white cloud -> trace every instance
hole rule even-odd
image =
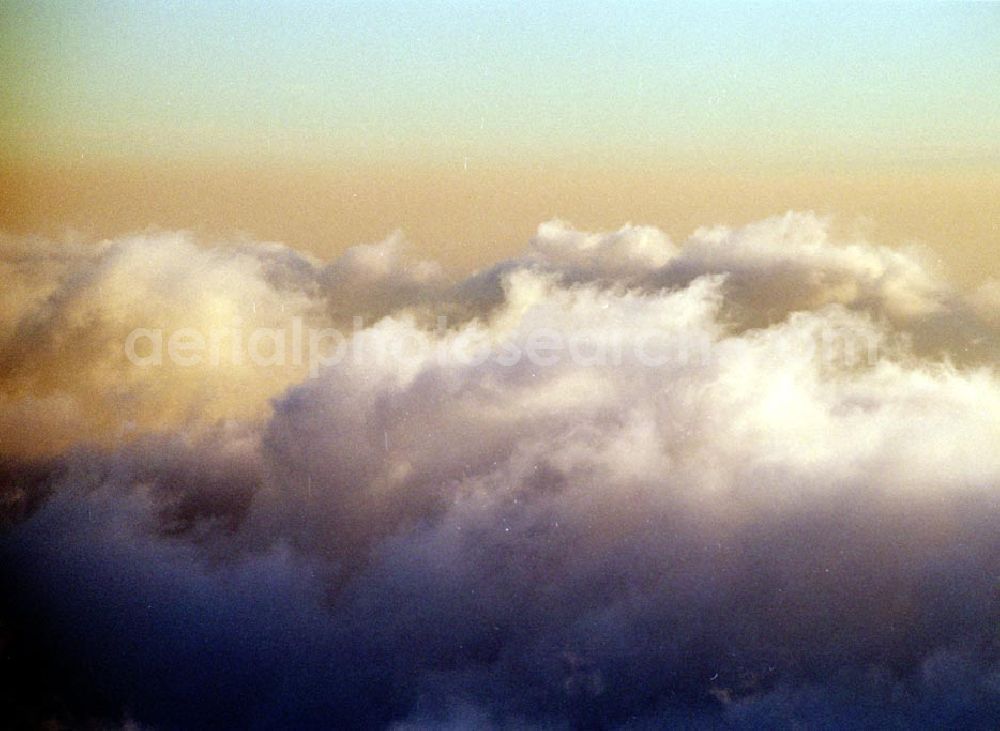
[[[789,723],[810,707],[832,724],[857,721],[853,695],[871,699],[872,719],[927,721],[937,707],[950,719],[993,711],[987,676],[997,671],[993,642],[1000,477],[1000,381],[988,362],[995,340],[971,355],[960,349],[968,337],[995,338],[995,325],[904,253],[860,243],[832,243],[820,218],[792,214],[737,230],[703,228],[678,248],[653,228],[626,227],[613,234],[582,234],[561,223],[544,224],[523,256],[456,283],[433,265],[408,265],[397,240],[355,250],[327,266],[274,244],[204,249],[182,235],[165,234],[114,241],[58,267],[44,258],[28,279],[40,294],[5,334],[15,348],[1,388],[13,413],[33,414],[43,434],[61,419],[88,424],[78,442],[104,428],[102,388],[132,401],[139,417],[133,440],[111,451],[60,456],[46,486],[52,497],[4,538],[3,549],[43,600],[40,611],[76,616],[95,640],[78,651],[121,688],[137,721],[194,726],[228,711],[239,725],[354,722],[543,724],[693,719],[694,725]],[[410,343],[410,358],[345,358],[310,379],[304,365],[144,370],[114,359],[111,346],[134,326],[193,327],[238,317],[272,328],[294,315],[319,328],[342,324],[352,302],[369,317],[348,338],[348,353],[370,353],[362,343]],[[525,351],[543,328],[576,343],[550,362],[465,358],[456,343],[487,343],[499,352]],[[650,365],[633,346],[650,334],[706,350]],[[86,346],[76,359],[54,360],[58,345],[78,341]],[[970,681],[955,659],[964,656],[983,672]],[[7,440],[11,465],[31,450]],[[438,329],[436,309],[459,315]]]

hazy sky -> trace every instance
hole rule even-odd
[[[994,5],[701,5],[691,7],[657,3],[431,3],[14,3],[4,7],[4,127],[16,150],[27,154],[183,156],[217,154],[335,157],[345,155],[569,155],[618,154],[795,159],[801,157],[945,160],[995,158],[1000,147],[1000,8]]]
[[[10,3],[2,7],[0,131],[6,141],[0,153],[0,228],[14,234],[113,236],[152,225],[226,235],[236,231],[284,241],[327,257],[401,227],[419,249],[460,267],[481,265],[519,250],[539,222],[556,216],[593,229],[614,229],[628,220],[656,224],[681,239],[706,222],[738,225],[793,208],[834,215],[847,228],[859,225],[888,244],[929,243],[958,279],[971,282],[1000,272],[992,255],[1000,236],[1000,4],[673,5],[658,3],[325,3]]]

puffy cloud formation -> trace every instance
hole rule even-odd
[[[2,379],[5,533],[1,540],[15,657],[45,658],[59,670],[44,677],[58,717],[128,719],[154,728],[417,727],[992,727],[1000,716],[1000,537],[1000,382],[995,371],[997,325],[989,286],[966,298],[935,276],[915,253],[829,239],[823,219],[790,213],[740,229],[702,228],[678,246],[656,229],[630,226],[609,234],[579,233],[560,221],[543,224],[523,255],[456,282],[437,265],[407,261],[398,236],[325,264],[275,244],[204,245],[180,234],[149,234],[93,246],[5,241]],[[122,344],[135,328],[223,330],[219,363],[136,365],[125,357]],[[308,329],[341,328],[343,358],[234,359],[234,327],[286,332],[294,318]]]

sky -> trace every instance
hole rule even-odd
[[[1000,10],[989,4],[686,5],[665,3],[294,3],[278,6],[268,3],[14,3],[4,11],[5,125],[17,150],[33,155],[187,156],[227,154],[319,157],[571,155],[683,156],[694,160],[740,158],[797,161],[804,156],[822,159],[996,162],[1000,129],[998,47]]]
[[[655,224],[682,238],[709,216],[736,225],[794,208],[835,215],[845,226],[868,225],[887,243],[928,243],[956,277],[973,285],[999,271],[990,253],[1000,242],[1000,10],[993,4],[922,3],[754,4],[587,3],[213,3],[13,3],[4,4],[0,52],[3,74],[0,228],[13,232],[106,237],[159,225],[225,236],[239,230],[328,256],[402,228],[420,249],[466,270],[515,252],[541,219],[561,217],[591,228],[613,228],[625,221]],[[975,208],[956,225],[955,209]]]

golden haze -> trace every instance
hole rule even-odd
[[[7,162],[0,170],[0,230],[19,235],[40,234],[59,239],[71,234],[86,239],[109,237],[151,227],[191,230],[211,238],[241,232],[256,238],[277,240],[329,259],[354,244],[380,240],[397,227],[404,231],[416,255],[439,260],[450,268],[466,272],[521,250],[540,222],[557,216],[589,231],[615,229],[627,221],[657,225],[679,241],[699,226],[720,223],[738,225],[794,208],[832,215],[839,231],[891,245],[922,243],[929,246],[947,275],[960,285],[973,286],[988,278],[1000,277],[1000,174],[988,166],[911,166],[904,170],[883,166],[803,170],[738,167],[695,170],[691,165],[483,162],[461,159],[446,163],[354,160],[325,164],[198,162],[147,164],[136,162]]]

